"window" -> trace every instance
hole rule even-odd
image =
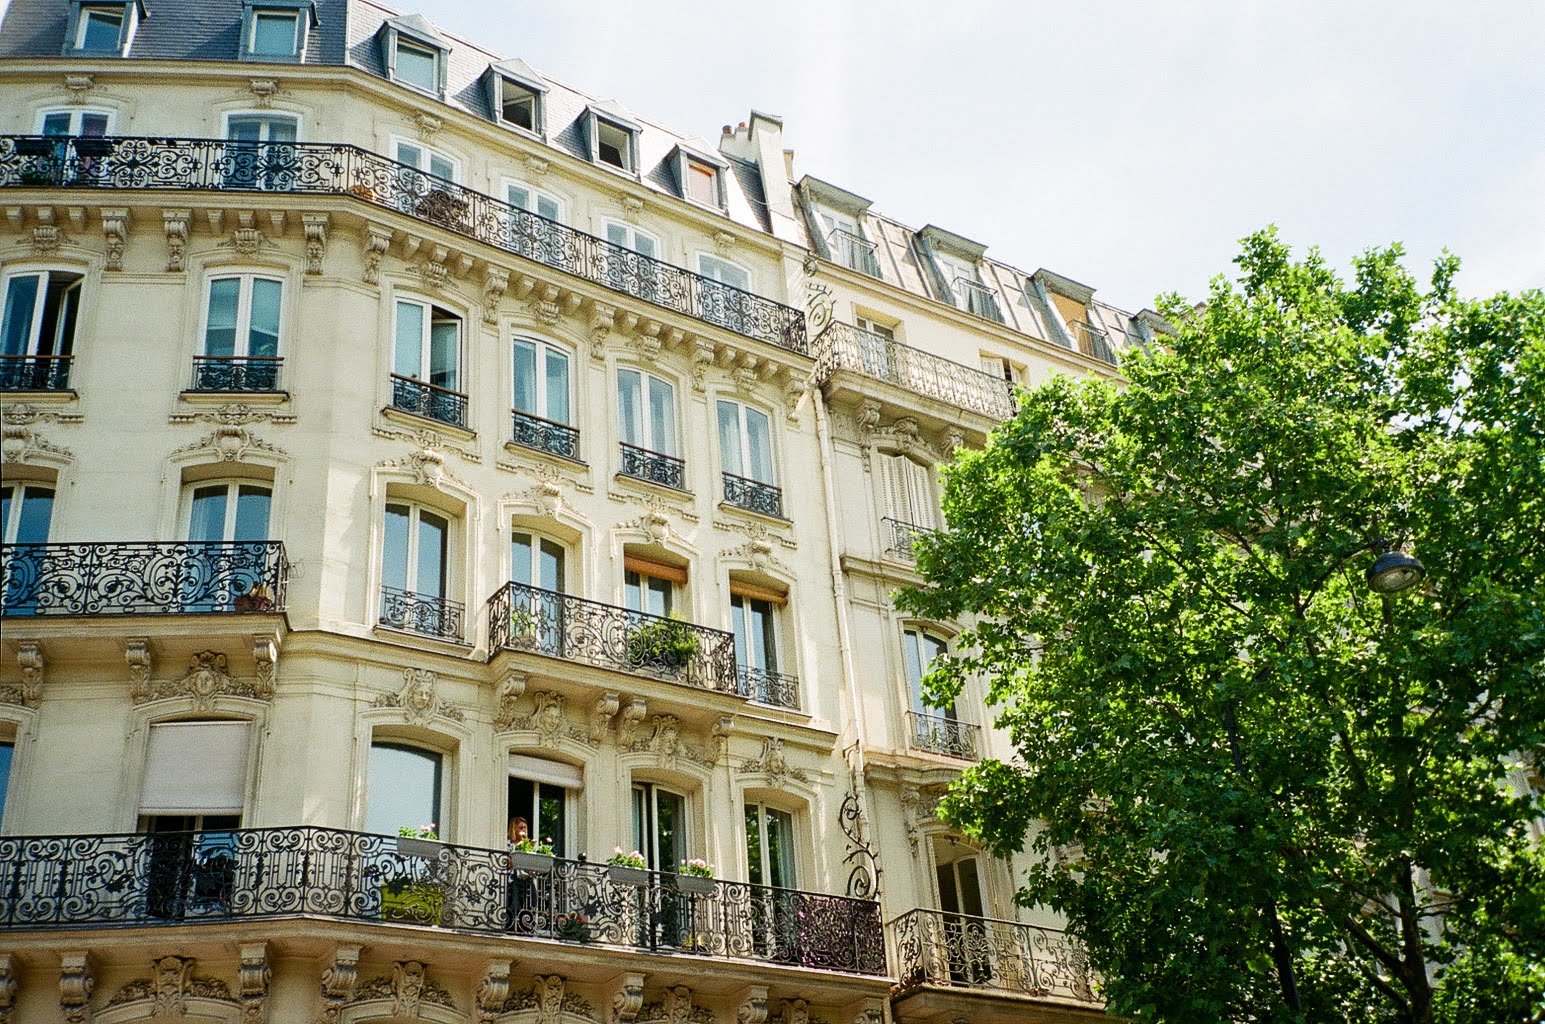
[[[0,741],[0,827],[3,827],[4,818],[15,748],[15,744],[13,740]]]
[[[190,542],[252,542],[268,540],[272,493],[269,487],[248,483],[233,482],[197,485],[189,496],[187,537]]]
[[[512,214],[508,226],[510,247],[518,254],[551,266],[568,267],[570,261],[564,241],[564,232],[556,226],[563,221],[563,204],[558,198],[520,182],[506,182],[506,194],[508,203],[521,213]]]
[[[975,264],[947,254],[935,253],[934,257],[950,289],[950,295],[946,300],[959,308],[981,317],[1002,322],[992,290],[982,283],[978,277]]]
[[[100,137],[111,133],[112,113],[105,111],[79,110],[47,111],[40,115],[39,133],[46,136],[69,136]]]
[[[523,183],[509,182],[507,186],[507,199],[511,205],[552,221],[562,222],[563,203],[555,197]]]
[[[737,665],[743,694],[761,703],[796,709],[799,705],[798,680],[778,672],[776,616],[778,608],[784,603],[784,595],[742,583],[731,578],[731,615]]]
[[[393,368],[393,408],[456,425],[464,424],[466,396],[460,391],[459,365],[462,318],[443,308],[418,300],[398,299],[395,313]]]
[[[116,4],[112,5],[80,5],[76,19],[73,46],[75,50],[93,53],[121,53],[127,49],[137,18],[137,4]]]
[[[781,490],[775,485],[770,420],[766,413],[735,401],[719,400],[717,404],[718,431],[725,500],[728,504],[782,519]]]
[[[597,150],[595,155],[599,161],[629,172],[634,171],[634,158],[633,149],[634,133],[627,128],[599,119],[596,123]]]
[[[544,341],[516,338],[513,343],[513,438],[516,444],[572,459],[578,459],[578,431],[568,425],[570,420],[570,357],[566,352]]]
[[[700,302],[702,318],[738,333],[744,333],[753,316],[749,308],[751,283],[750,274],[746,269],[715,256],[700,252],[698,256],[698,272],[710,282],[702,287]]]
[[[972,984],[986,981],[994,975],[990,955],[994,945],[987,934],[978,861],[975,856],[963,855],[953,846],[935,839],[936,876],[940,909],[943,913],[945,940],[952,980],[958,984]]]
[[[909,627],[904,630],[904,655],[913,711],[920,713],[932,714],[934,710],[923,703],[922,679],[935,660],[947,652],[947,642],[917,627]],[[953,708],[948,715],[954,717]]]
[[[397,140],[394,148],[395,160],[419,171],[428,173],[448,181],[453,181],[457,176],[457,162],[451,157],[415,143]]]
[[[294,144],[298,136],[299,119],[288,115],[258,114],[229,115],[226,122],[226,160],[222,165],[225,186],[233,188],[257,188],[270,191],[287,191],[293,189],[296,176],[296,152]]]
[[[876,254],[876,246],[864,236],[856,218],[848,214],[826,209],[818,209],[818,214],[825,232],[825,240],[830,259],[844,266],[877,277],[881,277]]]
[[[980,362],[983,372],[1013,384],[1024,383],[1025,367],[1006,358],[987,353],[981,353]]]
[[[933,474],[931,468],[902,455],[887,455],[880,458],[886,516],[920,530],[936,529],[937,517],[933,486]]]
[[[517,583],[559,593],[566,593],[565,548],[556,541],[525,531],[515,530],[512,534],[511,580]]]
[[[538,132],[538,121],[537,112],[539,97],[537,92],[525,86],[505,78],[501,87],[501,97],[500,116],[504,122],[532,132]]]
[[[459,173],[459,164],[452,157],[407,140],[394,140],[393,150],[396,161],[404,165],[396,174],[396,206],[401,211],[458,230],[466,229],[467,200],[460,191],[452,187]]]
[[[317,25],[315,7],[307,0],[269,0],[257,3],[247,0],[243,7],[241,59],[246,60],[290,62],[301,60],[305,53],[308,28]]]
[[[63,271],[37,271],[13,274],[5,280],[4,312],[0,317],[0,391],[64,390],[67,386],[80,305],[82,275]]]
[[[748,879],[752,884],[792,889],[797,887],[792,814],[757,803],[747,803],[744,808],[744,816],[748,857]]]
[[[447,600],[451,534],[450,521],[445,515],[414,503],[390,502],[386,507],[383,545],[381,625],[459,640],[461,633],[461,606]]]
[[[721,206],[719,173],[719,169],[711,165],[688,157],[686,163],[686,179],[684,190],[686,198],[704,205],[717,208]]]
[[[429,825],[443,837],[448,830],[442,816],[445,784],[442,755],[437,752],[401,743],[378,740],[372,743],[370,753],[365,832],[395,836],[402,827],[421,828]]]
[[[52,487],[33,484],[7,484],[0,488],[0,544],[47,544],[55,492]],[[45,570],[47,556],[44,549],[32,551],[11,550],[4,561],[5,577],[0,583],[0,607],[5,615],[28,615],[36,613],[38,592]]]
[[[624,604],[628,610],[661,617],[668,617],[672,608],[674,587],[672,579],[651,575],[647,572],[629,569],[625,571]]]
[[[606,283],[610,288],[653,301],[660,293],[660,265],[654,262],[658,257],[658,243],[654,237],[630,225],[616,222],[608,222],[605,226],[606,239],[621,250],[609,249],[606,254]]]
[[[952,704],[940,710],[924,703],[922,680],[935,661],[947,652],[947,642],[915,626],[904,629],[904,654],[911,704],[910,718],[912,722],[911,741],[916,748],[950,756],[974,759],[978,756],[975,727],[960,721],[956,704]]]
[[[863,371],[868,375],[884,380],[891,380],[896,364],[893,350],[897,340],[895,329],[865,316],[855,316],[855,324],[860,332],[858,340]]]
[[[682,795],[648,783],[634,783],[632,789],[632,827],[634,848],[642,854],[649,869],[676,873],[680,861],[689,857],[688,834],[686,816],[686,798]]]
[[[750,291],[751,283],[749,271],[733,263],[708,254],[698,254],[699,273],[713,281],[744,291]]]
[[[272,608],[266,541],[270,535],[272,492],[268,486],[247,482],[200,483],[185,493],[187,538],[192,546],[184,571],[187,577],[177,591],[181,610],[190,612],[266,611]]]
[[[249,275],[236,275],[211,278],[207,295],[203,352],[195,358],[194,391],[256,392],[277,390],[280,364],[278,345],[283,286],[280,280]]]
[[[531,756],[511,754],[509,766],[508,799],[508,818],[526,818],[530,836],[540,842],[551,842],[555,856],[572,856],[575,850],[570,834],[570,802],[582,787],[583,777],[580,770],[569,764]]]
[[[511,544],[509,634],[501,645],[530,650],[557,657],[563,656],[564,627],[567,611],[562,595],[566,592],[566,549],[557,541],[517,527],[512,533]]]
[[[399,39],[396,45],[396,56],[393,74],[395,80],[427,92],[438,92],[440,51]]]
[[[622,473],[678,489],[684,489],[684,462],[675,455],[678,449],[674,408],[674,389],[670,383],[654,375],[628,368],[618,368],[619,429],[622,453]]]

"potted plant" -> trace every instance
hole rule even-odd
[[[713,893],[717,884],[713,876],[713,867],[704,860],[696,858],[682,860],[675,878],[675,885],[679,892],[696,895],[705,895]]]
[[[570,914],[562,915],[557,919],[555,931],[558,938],[564,941],[583,943],[589,942],[589,922],[585,916],[577,912]]]
[[[635,630],[628,636],[626,648],[629,660],[634,667],[646,667],[675,672],[687,665],[699,651],[699,638],[683,623],[673,619],[650,621]]]
[[[620,847],[616,847],[613,854],[607,861],[609,878],[615,884],[642,886],[649,884],[649,872],[643,855],[636,850],[626,854]]]
[[[249,612],[266,612],[272,609],[273,603],[268,593],[266,586],[256,582],[248,592],[237,596],[234,603],[235,609],[238,613]]]
[[[372,187],[362,183],[349,186],[346,191],[350,194],[360,198],[368,202],[375,200],[375,193]]]
[[[438,838],[435,822],[420,826],[399,826],[396,848],[398,855],[408,857],[419,857],[432,860],[440,858],[445,853],[445,848]]]
[[[550,873],[554,865],[554,850],[550,838],[539,841],[528,838],[511,844],[509,854],[512,870],[532,873]]]
[[[398,876],[382,884],[382,920],[419,924],[437,925],[441,923],[445,902],[445,893],[439,886],[423,881],[417,881],[405,876]]]

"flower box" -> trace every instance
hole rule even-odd
[[[640,868],[623,865],[608,865],[608,875],[611,882],[615,884],[639,887],[648,885],[650,881],[650,871],[646,868]]]
[[[684,874],[676,874],[675,879],[675,887],[680,893],[695,895],[708,895],[714,892],[717,884],[715,878]]]
[[[444,844],[439,840],[419,838],[408,836],[399,836],[396,840],[397,853],[401,856],[422,858],[432,860],[444,859],[448,852]]]
[[[517,871],[546,874],[553,870],[555,860],[552,855],[540,853],[523,851],[511,851],[509,855],[512,868]]]

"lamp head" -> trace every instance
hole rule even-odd
[[[1367,570],[1366,577],[1368,585],[1373,592],[1383,595],[1399,593],[1419,584],[1425,577],[1425,566],[1415,557],[1397,550],[1385,550]]]

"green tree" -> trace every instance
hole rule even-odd
[[[902,607],[923,616],[972,622],[928,683],[935,700],[949,700],[969,674],[983,677],[1018,756],[968,770],[941,807],[946,819],[998,852],[1031,847],[1040,856],[1017,897],[1061,910],[1105,977],[1110,1009],[1139,1019],[1175,1021],[1431,1021],[1449,993],[1443,973],[1462,951],[1499,934],[1498,907],[1487,897],[1530,844],[1528,825],[1542,806],[1521,781],[1545,746],[1545,293],[1463,301],[1452,287],[1457,260],[1440,259],[1426,292],[1401,265],[1399,247],[1366,253],[1347,284],[1314,251],[1298,263],[1269,230],[1244,239],[1238,281],[1216,278],[1204,305],[1161,303],[1176,332],[1162,351],[1125,360],[1126,385],[1056,379],[1023,395],[1018,415],[947,470],[944,509],[951,528],[919,546],[925,586],[900,594]],[[1384,541],[1418,556],[1428,573],[1420,588],[1380,598],[1364,577]],[[1461,959],[1476,1007],[1520,1005],[1519,982]],[[1544,961],[1538,922],[1503,939],[1497,951],[1525,967]],[[1539,914],[1540,900],[1517,899],[1518,911]]]

